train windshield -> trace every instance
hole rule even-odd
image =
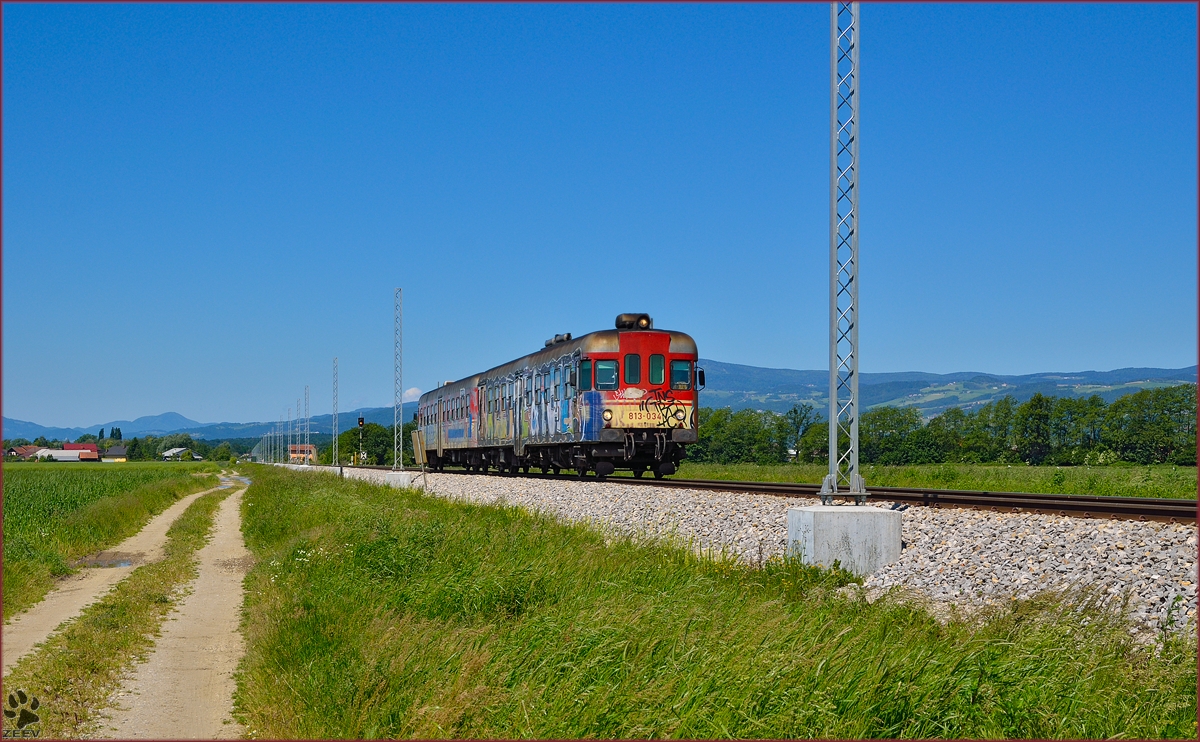
[[[595,363],[595,385],[597,390],[615,390],[618,386],[618,365],[616,360],[597,360]]]
[[[649,359],[649,383],[652,385],[660,385],[664,383],[664,356],[659,354],[652,354]]]
[[[672,360],[670,364],[670,373],[671,389],[676,390],[686,390],[690,388],[691,374],[691,362],[686,360]]]

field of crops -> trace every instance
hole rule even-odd
[[[212,464],[149,463],[112,464],[22,463],[3,467],[3,614],[5,618],[42,598],[54,577],[70,573],[72,560],[120,541],[140,529],[151,515],[162,511],[180,496],[216,482],[210,476],[202,479],[190,475],[204,471],[216,471]]]

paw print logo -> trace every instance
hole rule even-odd
[[[36,697],[31,697],[22,690],[18,690],[14,693],[8,694],[7,703],[2,712],[7,719],[16,719],[16,725],[18,729],[23,729],[27,726],[40,721],[40,717],[35,713],[40,704]]]

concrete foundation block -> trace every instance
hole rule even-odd
[[[901,512],[869,506],[841,505],[816,505],[802,508],[789,508],[787,515],[789,553],[800,556],[804,563],[829,567],[837,560],[841,567],[861,576],[865,576],[899,559],[902,546]]]
[[[387,485],[398,488],[409,488],[422,489],[424,484],[421,477],[420,472],[400,471],[392,471],[385,474],[384,480]]]

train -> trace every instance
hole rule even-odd
[[[675,474],[689,444],[697,442],[699,392],[704,388],[704,370],[698,367],[697,347],[693,338],[682,332],[655,329],[649,314],[628,313],[617,316],[614,329],[597,331],[573,338],[570,333],[553,336],[539,351],[457,381],[448,381],[421,396],[415,417],[429,467],[439,471],[448,466],[513,474],[539,468],[543,473],[573,470],[583,477],[592,472],[601,479],[622,468],[639,477],[650,471],[656,479]]]

